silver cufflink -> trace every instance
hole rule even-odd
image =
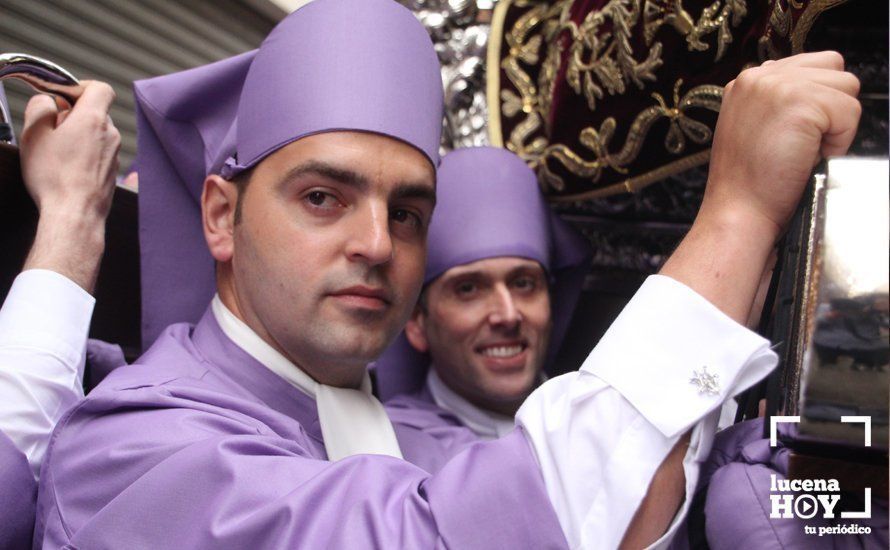
[[[698,388],[700,394],[718,395],[720,391],[718,379],[720,375],[708,373],[706,366],[703,366],[702,371],[693,371],[693,375],[690,379],[690,383]]]

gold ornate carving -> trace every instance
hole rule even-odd
[[[732,35],[730,29],[730,24],[733,28],[738,26],[747,14],[747,8],[745,0],[725,0],[721,8],[721,2],[718,0],[704,9],[694,27],[686,37],[689,50],[704,51],[710,47],[701,39],[711,33],[717,32],[717,49],[715,61],[719,61],[725,53],[728,45],[732,43]]]
[[[772,59],[778,59],[785,56],[798,54],[804,52],[804,44],[811,28],[815,21],[824,11],[846,2],[848,0],[813,0],[809,2],[803,2],[799,0],[773,0],[773,8],[764,34],[758,41],[758,52],[761,60]],[[786,46],[790,41],[790,51]]]
[[[790,29],[790,17],[788,11],[782,8],[782,3],[777,1],[772,12],[769,20],[769,24],[775,31],[777,35],[784,38],[788,36]]]
[[[566,72],[566,80],[575,92],[584,95],[591,110],[596,109],[596,99],[603,98],[603,87],[611,95],[622,95],[631,81],[640,89],[644,89],[644,81],[656,81],[654,72],[662,63],[661,56],[662,46],[660,42],[652,43],[646,59],[636,60],[630,41],[633,26],[637,24],[641,11],[640,0],[612,0],[600,10],[590,12],[579,26],[570,21],[562,25],[571,33],[570,54]]]
[[[769,59],[778,59],[783,56],[782,52],[778,49],[774,41],[774,35],[784,39],[789,35],[791,21],[790,10],[784,7],[780,0],[774,0],[773,8],[764,35],[758,40],[758,55],[761,61]]]
[[[592,155],[593,159],[587,160],[563,144],[550,145],[544,149],[538,170],[543,184],[561,192],[565,188],[562,179],[551,171],[547,164],[547,160],[556,160],[575,175],[594,181],[599,180],[603,169],[607,167],[621,174],[627,174],[627,168],[638,156],[651,127],[658,119],[667,118],[671,123],[664,141],[664,149],[677,156],[685,151],[687,138],[698,144],[706,144],[712,139],[711,128],[687,115],[688,109],[695,107],[718,112],[721,104],[723,87],[711,85],[699,86],[689,90],[681,99],[679,95],[682,83],[681,79],[676,81],[674,88],[673,106],[668,106],[661,94],[653,93],[652,97],[656,104],[647,108],[637,115],[630,127],[624,145],[616,152],[610,152],[610,146],[617,124],[613,117],[606,118],[597,130],[589,126],[581,131],[579,141]]]
[[[792,32],[791,41],[792,46],[791,53],[793,55],[803,52],[804,43],[815,20],[825,11],[846,2],[848,0],[814,0],[805,7]],[[795,8],[800,9],[804,7],[791,0]]]
[[[746,0],[718,0],[703,10],[696,23],[691,16],[683,7],[682,0],[646,0],[644,7],[644,38],[647,45],[651,45],[655,34],[663,24],[671,24],[680,35],[685,36],[689,51],[706,51],[710,47],[702,38],[717,32],[717,49],[715,61],[719,61],[724,55],[728,46],[732,41],[731,27],[736,28],[747,14]]]
[[[672,155],[684,154],[689,140],[699,145],[708,143],[713,135],[709,126],[692,118],[689,108],[697,107],[716,112],[719,108],[723,90],[721,86],[705,85],[688,90],[681,96],[682,80],[675,81],[671,106],[660,94],[652,94],[653,104],[636,115],[627,129],[623,143],[615,144],[615,136],[625,134],[614,117],[606,118],[596,127],[584,127],[577,138],[582,148],[575,150],[564,144],[550,144],[545,136],[550,135],[549,116],[561,60],[565,59],[565,83],[577,94],[583,97],[592,112],[606,95],[615,96],[625,94],[631,84],[643,91],[647,82],[657,82],[657,70],[662,64],[662,44],[655,40],[656,32],[665,24],[686,39],[690,50],[702,51],[710,47],[702,39],[716,32],[716,59],[721,58],[732,39],[731,31],[747,13],[745,0],[718,0],[703,11],[697,22],[683,9],[682,0],[610,0],[601,9],[589,12],[579,24],[570,19],[573,0],[542,1],[518,0],[513,5],[526,8],[510,28],[500,27],[511,0],[501,0],[495,14],[493,34],[503,33],[503,47],[497,39],[488,59],[498,59],[500,68],[513,88],[500,89],[498,78],[489,73],[489,103],[493,117],[519,118],[503,145],[517,154],[537,170],[543,187],[559,193],[565,190],[565,181],[551,169],[559,165],[575,176],[597,183],[607,169],[619,174],[627,174],[629,167],[637,158],[655,121],[667,118],[670,123],[663,148]],[[663,178],[665,169],[679,170],[699,164],[708,158],[705,150],[667,164],[662,168],[609,187],[611,193],[642,188],[656,172]],[[641,24],[648,51],[634,52],[632,37],[636,27]],[[502,144],[499,120],[491,142]],[[540,69],[535,80],[529,73],[527,66],[536,66]]]
[[[690,14],[684,9],[680,0],[647,0],[644,6],[644,38],[647,45],[651,45],[655,34],[663,24],[671,24],[681,35],[686,36],[691,32],[695,24]]]

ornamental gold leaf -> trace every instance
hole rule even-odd
[[[707,144],[712,138],[712,131],[708,125],[685,116],[678,118],[678,124],[683,133],[687,136],[694,142],[698,144]]]
[[[748,13],[745,0],[725,0],[724,4],[720,0],[716,1],[704,9],[695,25],[686,36],[688,50],[693,51],[705,51],[709,49],[709,45],[702,38],[717,32],[717,49],[714,61],[719,61],[725,53],[728,46],[732,41],[730,26],[737,27]]]
[[[510,90],[505,89],[500,91],[500,96],[502,103],[502,112],[506,117],[511,118],[522,110],[522,102],[521,98]]]
[[[542,43],[542,39],[540,35],[535,35],[530,38],[529,41],[524,44],[518,49],[518,58],[525,63],[532,65],[536,64],[538,62],[540,49]]]

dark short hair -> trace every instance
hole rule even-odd
[[[230,180],[235,186],[238,193],[236,201],[234,220],[235,226],[241,222],[241,215],[243,199],[245,193],[252,176],[254,169],[251,168],[236,175]]]
[[[417,307],[419,307],[421,311],[424,315],[428,314],[428,298],[427,294],[428,288],[428,284],[425,284],[422,288],[417,301]]]

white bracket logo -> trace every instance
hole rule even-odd
[[[770,447],[777,447],[777,425],[780,423],[800,423],[802,417],[798,416],[772,416],[770,419]]]
[[[863,423],[865,430],[864,447],[871,447],[871,416],[841,416],[841,423]]]
[[[770,419],[770,447],[777,447],[777,425],[780,423],[800,423],[801,416],[772,416]],[[845,423],[860,423],[864,424],[865,433],[864,442],[864,447],[871,447],[872,442],[871,435],[871,418],[868,416],[841,416],[840,422]]]
[[[779,423],[800,423],[802,417],[798,416],[772,416],[770,419],[770,447],[777,447],[777,428]],[[841,416],[840,422],[845,423],[863,423],[865,432],[864,443],[865,447],[871,447],[871,418],[868,416]],[[860,512],[841,512],[841,518],[871,518],[871,488],[864,488],[865,509]],[[790,507],[791,503],[791,497],[786,497],[787,502],[779,503],[779,495],[770,495],[774,502],[774,508],[772,517],[790,517],[789,515],[783,516],[779,516],[776,508],[783,506]],[[812,504],[804,503],[805,512],[809,512]],[[807,516],[798,511],[800,517],[812,517],[815,513]],[[808,495],[802,495],[802,499],[808,497]]]

